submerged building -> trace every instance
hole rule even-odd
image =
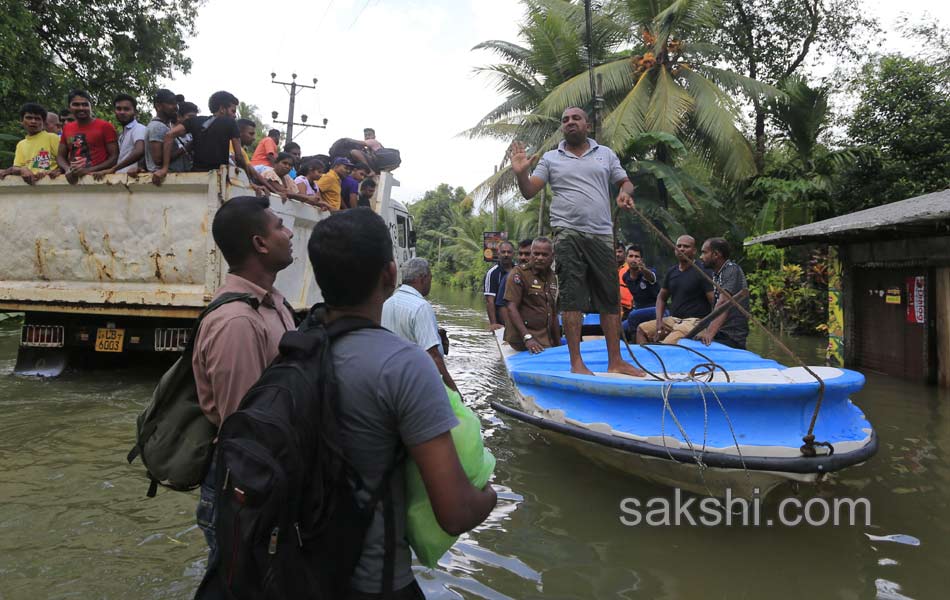
[[[903,378],[937,383],[950,388],[950,190],[937,192],[749,239],[745,245],[764,244],[787,246],[806,244],[828,244],[830,269],[829,287],[828,364],[879,372]]]

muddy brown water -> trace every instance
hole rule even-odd
[[[950,421],[948,392],[869,373],[867,387],[854,398],[877,429],[881,442],[878,456],[813,488],[781,488],[763,509],[771,515],[784,497],[867,498],[872,508],[870,526],[775,527],[623,526],[619,506],[624,497],[673,499],[673,492],[599,465],[547,434],[492,412],[490,401],[511,399],[512,392],[494,342],[486,332],[481,298],[454,290],[437,289],[432,293],[439,317],[453,339],[448,364],[465,397],[481,417],[487,445],[499,459],[494,480],[500,503],[487,522],[458,542],[434,570],[417,567],[416,575],[429,598],[549,599],[628,598],[771,598],[775,599],[946,598],[950,554]],[[136,415],[142,409],[160,372],[154,368],[70,373],[52,382],[12,377],[18,338],[18,322],[0,322],[0,599],[65,598],[190,598],[200,579],[207,551],[193,518],[196,495],[163,491],[154,499],[145,498],[146,483],[139,469],[125,464]],[[788,341],[812,364],[820,360],[822,341],[799,337]],[[754,337],[751,348],[784,362],[760,337]]]

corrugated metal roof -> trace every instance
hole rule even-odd
[[[838,242],[879,236],[885,233],[905,232],[917,235],[950,235],[950,189],[941,191],[856,212],[756,237],[746,241],[745,246],[762,243],[783,246],[809,242]]]

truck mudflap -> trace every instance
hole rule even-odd
[[[66,348],[34,347],[25,347],[21,346],[17,354],[17,358],[14,368],[14,375],[24,376],[57,377],[64,371],[67,365],[67,352]]]

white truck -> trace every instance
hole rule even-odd
[[[25,312],[15,373],[56,376],[69,364],[83,365],[89,362],[159,353],[179,353],[184,347],[196,318],[223,280],[228,268],[211,236],[211,223],[217,208],[231,197],[254,194],[239,171],[222,167],[218,172],[170,174],[161,187],[153,185],[148,176],[109,175],[102,182],[86,176],[76,185],[69,185],[64,178],[46,179],[31,187],[15,176],[0,181],[0,312]],[[322,299],[307,254],[307,243],[314,225],[329,214],[294,200],[284,202],[272,194],[271,207],[294,232],[294,263],[279,274],[276,285],[296,310],[301,312]],[[389,196],[398,183],[389,172],[381,173],[373,208],[390,227],[397,263],[401,263],[414,256],[415,234],[407,207]]]

